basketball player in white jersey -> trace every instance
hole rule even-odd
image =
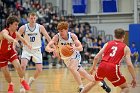
[[[76,35],[74,33],[68,32],[68,23],[66,22],[60,22],[57,27],[59,33],[54,36],[53,38],[48,44],[45,49],[47,50],[45,51],[51,52],[58,51],[59,55],[60,53],[60,58],[64,60],[64,62],[73,75],[79,86],[79,91],[78,89],[79,93],[84,87],[81,79],[81,76],[91,81],[93,81],[93,77],[89,74],[86,71],[80,64],[81,59],[81,55],[80,55],[79,51],[83,51],[83,48],[81,43],[78,39]],[[61,53],[61,49],[62,45],[71,45],[71,49],[73,49],[70,51],[74,51],[72,55],[70,57],[66,57]],[[104,83],[100,83],[100,84],[107,93],[109,93],[111,90],[106,84],[103,80]],[[56,45],[57,47],[58,48],[53,48],[52,45]]]
[[[47,40],[49,42],[51,39],[44,27],[45,26],[39,25],[41,24],[36,23],[36,19],[37,19],[36,13],[33,12],[29,13],[28,20],[30,22],[20,27],[18,32],[19,32],[21,36],[22,34],[24,38],[32,47],[32,49],[31,50],[25,46],[23,46],[23,49],[21,59],[21,66],[24,71],[25,71],[28,61],[31,59],[32,56],[32,61],[35,62],[36,66],[36,70],[33,77],[30,77],[29,81],[29,85],[31,85],[31,84],[39,75],[42,71],[42,61],[41,46],[41,34],[43,34]],[[22,92],[23,87],[21,90]]]

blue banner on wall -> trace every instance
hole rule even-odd
[[[117,9],[118,5],[117,4],[117,0],[102,0],[102,4],[103,12],[117,12],[118,10]]]
[[[73,13],[86,13],[87,7],[87,0],[72,0],[72,3]]]

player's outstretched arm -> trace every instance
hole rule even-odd
[[[125,51],[125,61],[128,67],[128,69],[131,75],[133,80],[132,80],[131,84],[133,88],[134,87],[136,86],[136,75],[133,64],[132,64],[130,56],[131,54],[130,50],[128,46],[126,46],[125,49],[124,53]]]
[[[24,32],[25,30],[25,25],[24,25],[20,27],[18,31],[18,32],[21,36]]]
[[[29,42],[25,42],[27,41],[20,35],[24,35],[23,34],[25,30],[25,25],[24,25],[22,26],[21,26],[16,34],[17,34],[17,39],[19,40],[30,49],[33,48],[27,43]]]
[[[15,42],[16,40],[9,35],[9,33],[6,29],[1,32],[3,38],[8,40],[10,42]]]
[[[24,38],[17,32],[16,33],[18,41],[19,40],[30,49],[32,48]]]
[[[45,49],[47,52],[52,52],[56,51],[56,47],[53,45],[57,44],[58,40],[58,35],[55,35],[52,39],[47,45]]]
[[[74,40],[75,46],[72,46],[74,50],[81,51],[83,51],[83,47],[81,43],[78,39],[78,37],[74,34],[72,32],[71,36],[72,34],[72,39]]]
[[[48,33],[44,27],[45,26],[40,25],[40,30],[43,35],[44,35],[48,42],[52,41],[51,40],[51,38],[48,34]]]

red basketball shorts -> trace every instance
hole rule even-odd
[[[107,78],[114,86],[118,86],[126,82],[126,79],[125,78],[120,72],[119,66],[111,63],[105,62],[101,62],[95,75],[95,80],[97,81],[101,81],[105,78]]]
[[[4,54],[0,54],[0,67],[3,67],[7,65],[9,61],[10,62],[12,63],[15,59],[18,59],[17,54],[17,52],[13,50],[8,51],[10,52]]]

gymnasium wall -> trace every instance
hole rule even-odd
[[[104,30],[105,32],[105,34],[112,34],[113,35],[114,34],[114,30],[117,28],[122,28],[126,30],[127,32],[129,29],[129,23],[120,23],[122,24],[118,23],[114,23],[112,24],[93,24],[91,25],[96,26],[98,30]]]
[[[58,6],[61,10],[62,8],[62,1],[64,2],[64,9],[68,11],[67,12],[68,14],[72,14],[72,0],[44,0],[40,0],[44,3],[45,2],[50,2],[54,4],[52,5]],[[101,0],[86,0],[88,1],[87,4],[88,4],[87,9],[88,14],[94,14],[98,13],[102,11]],[[133,12],[134,7],[133,4],[134,1],[132,0],[117,0],[118,2],[118,11],[121,12]]]
[[[132,12],[134,8],[133,7],[133,2],[135,1],[131,0],[118,0],[118,11],[121,12]],[[88,0],[88,14],[93,14],[101,12],[103,10],[100,8],[103,8],[99,5],[101,5],[101,0]],[[72,9],[71,4],[72,6],[71,1],[73,0],[65,0],[63,1],[67,3],[67,6],[66,4],[65,9],[67,9],[69,15],[70,14],[72,13]]]
[[[119,12],[133,12],[134,8],[133,4],[135,4],[133,2],[135,1],[133,0],[118,0],[118,8]]]

